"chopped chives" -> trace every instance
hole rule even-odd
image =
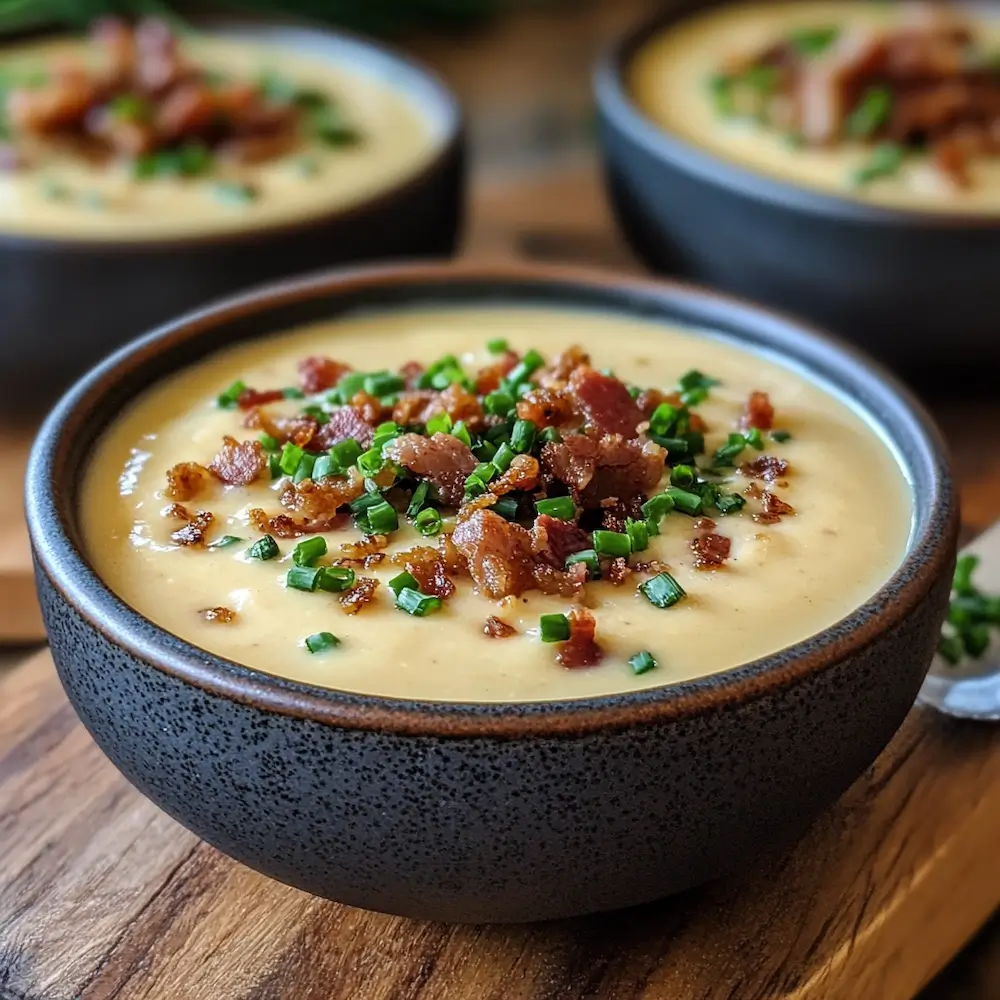
[[[905,148],[892,142],[882,142],[875,147],[867,163],[857,169],[851,174],[850,181],[854,186],[862,186],[875,180],[895,175],[902,166],[905,154]]]
[[[887,122],[892,110],[892,92],[884,86],[875,86],[869,88],[862,96],[858,106],[845,118],[844,125],[846,133],[853,138],[862,138],[870,136],[878,130]]]
[[[952,665],[956,665],[963,659],[964,653],[964,645],[962,639],[957,635],[942,635],[939,641],[938,652],[946,661]]]
[[[694,516],[700,513],[702,508],[702,497],[697,494],[674,487],[670,487],[665,491],[667,496],[673,501],[674,508],[686,514]]]
[[[643,594],[654,606],[663,609],[673,606],[686,596],[686,593],[679,583],[667,572],[662,572],[642,584],[638,588]]]
[[[774,441],[778,443],[784,443],[792,438],[792,434],[786,430],[779,429],[777,430],[773,430],[769,433],[769,437]]]
[[[482,462],[474,468],[472,475],[477,477],[484,483],[488,483],[499,474],[500,470],[491,462]]]
[[[348,403],[356,394],[362,390],[367,374],[360,372],[349,372],[342,377],[337,384],[335,391],[336,398],[329,401],[333,402]]]
[[[278,451],[280,447],[278,440],[273,436],[263,432],[259,437],[260,444],[264,450],[269,452]]]
[[[565,564],[567,568],[572,565],[578,563],[582,563],[586,565],[588,569],[588,574],[590,579],[599,579],[601,575],[600,562],[597,552],[593,549],[589,549],[570,554],[566,557]]]
[[[974,623],[961,630],[960,635],[966,655],[972,658],[978,658],[986,651],[990,644],[989,626],[984,623]]]
[[[239,396],[245,391],[246,387],[245,383],[241,380],[237,380],[230,385],[225,391],[218,396],[216,401],[219,408],[228,409],[234,409],[237,405]]]
[[[975,596],[978,592],[972,581],[972,576],[980,561],[978,556],[971,554],[966,554],[958,558],[955,568],[952,589],[960,596]]]
[[[648,546],[649,533],[647,525],[645,521],[627,518],[626,523],[626,531],[632,552],[637,552],[645,550]]]
[[[430,384],[432,388],[440,391],[446,389],[453,383],[458,383],[464,386],[468,381],[463,370],[456,365],[439,370],[430,376]]]
[[[312,477],[314,466],[316,461],[316,457],[305,452],[302,456],[294,473],[293,480],[296,484]]]
[[[292,442],[286,442],[281,450],[279,461],[279,466],[282,472],[290,476],[294,475],[299,466],[304,453],[303,449]]]
[[[496,446],[488,440],[484,438],[477,441],[472,450],[474,455],[482,462],[488,462],[492,461],[496,454],[497,450]]]
[[[757,450],[764,450],[765,446],[762,434],[759,428],[755,427],[751,427],[746,431],[744,436],[747,443],[749,445]]]
[[[323,631],[309,636],[303,641],[309,652],[314,654],[324,652],[340,645],[341,640],[331,633]]]
[[[407,588],[415,590],[419,590],[419,582],[407,571],[403,571],[388,582],[388,586],[393,592],[397,596],[403,589]]]
[[[315,459],[311,477],[314,481],[318,481],[326,477],[337,474],[340,471],[333,459],[329,454],[324,454]]]
[[[544,365],[544,358],[536,350],[532,349],[527,352],[516,366],[510,371],[505,380],[509,385],[517,386],[526,381],[536,370]]]
[[[518,419],[515,423],[511,436],[511,448],[518,453],[529,453],[534,445],[537,429],[534,423],[530,421]]]
[[[323,567],[317,581],[318,587],[326,592],[341,592],[349,590],[355,585],[356,576],[354,570],[348,567],[327,566]]]
[[[426,508],[417,515],[414,522],[416,529],[422,536],[429,537],[436,535],[441,531],[443,523],[439,512],[433,508]]]
[[[705,451],[705,446],[704,435],[700,432],[690,431],[686,431],[679,436],[685,443],[690,454],[699,454]]]
[[[631,545],[629,536],[625,533],[603,530],[595,530],[592,534],[594,549],[599,555],[615,558],[622,557],[627,558],[631,552]]]
[[[418,590],[408,587],[404,587],[396,594],[396,606],[412,616],[423,617],[442,608],[442,601],[439,597],[423,594]]]
[[[802,28],[792,32],[789,39],[793,47],[799,54],[809,57],[818,55],[824,52],[837,40],[841,33],[841,29],[837,25],[812,28]]]
[[[569,620],[564,613],[542,615],[539,620],[540,634],[541,641],[546,643],[563,642],[570,638],[571,630]]]
[[[402,429],[390,421],[388,424],[384,424],[377,428],[373,437],[371,449],[381,452],[384,445],[398,437],[402,433]]]
[[[747,447],[747,440],[743,434],[733,432],[728,435],[727,442],[716,450],[713,457],[714,465],[724,467],[733,465],[735,460]]]
[[[425,428],[428,436],[438,433],[447,433],[451,432],[453,425],[450,417],[446,412],[433,415],[426,423]]]
[[[682,489],[686,489],[693,485],[697,478],[697,472],[692,466],[682,464],[674,466],[671,470],[670,477],[671,485]]]
[[[505,416],[515,407],[515,399],[510,393],[502,389],[490,393],[485,396],[483,403],[485,409],[488,414],[499,416]]]
[[[644,523],[646,524],[647,532],[649,537],[660,535],[659,518],[647,518]]]
[[[277,453],[271,453],[268,458],[268,463],[270,478],[273,480],[279,478],[282,474],[280,462],[280,455]]]
[[[470,474],[464,481],[464,500],[470,500],[485,494],[487,490],[487,486],[480,477],[474,474]]]
[[[499,444],[509,442],[511,432],[513,425],[513,421],[506,421],[488,429],[486,433],[486,439],[495,444]]]
[[[265,561],[275,558],[280,554],[279,548],[274,538],[270,535],[265,535],[247,549],[247,556],[250,558]]]
[[[516,518],[518,510],[518,502],[514,497],[508,496],[503,496],[492,506],[491,510],[508,521],[512,521]]]
[[[508,341],[504,338],[495,338],[488,341],[486,345],[489,353],[494,354],[501,354],[506,353],[509,349]]]
[[[382,455],[381,450],[372,448],[361,454],[358,458],[356,463],[358,468],[365,477],[372,477],[377,475],[381,472],[385,465],[385,460]]]
[[[327,553],[327,542],[322,536],[314,535],[298,543],[293,550],[293,562],[297,566],[311,567],[321,557]]]
[[[315,591],[319,582],[319,578],[323,571],[322,567],[294,566],[288,570],[286,577],[286,586],[290,588],[305,591]]]
[[[684,391],[699,388],[706,390],[721,384],[720,380],[708,376],[696,369],[692,369],[683,374],[678,381],[678,389]]]
[[[304,391],[297,387],[285,387],[282,391],[283,397],[286,399],[302,399],[305,395]]]
[[[708,398],[708,390],[703,387],[697,387],[681,392],[681,401],[685,407],[693,407],[699,405]]]
[[[691,491],[700,497],[702,504],[702,508],[705,509],[716,503],[717,499],[721,492],[721,487],[715,483],[703,482],[695,485]]]
[[[665,402],[658,405],[649,418],[650,430],[659,435],[669,436],[676,426],[679,414],[677,408]]]
[[[303,407],[302,413],[311,417],[321,426],[329,422],[329,417],[326,411],[319,405],[311,404]]]
[[[208,546],[209,549],[220,549],[229,547],[243,540],[241,537],[226,534]]]
[[[464,421],[460,420],[453,425],[450,433],[471,448],[471,436]]]
[[[377,491],[367,491],[359,497],[349,503],[349,507],[354,514],[361,514],[366,512],[371,508],[382,502],[382,495]]]
[[[404,378],[386,371],[366,375],[362,384],[362,389],[370,395],[378,397],[403,390],[406,385]]]
[[[715,500],[715,506],[721,514],[726,515],[739,512],[745,505],[745,501],[743,497],[737,494],[726,494],[718,496]]]
[[[381,499],[380,502],[370,507],[365,511],[372,534],[387,534],[398,529],[398,516],[394,506]]]
[[[649,498],[642,506],[642,511],[647,520],[658,522],[660,518],[671,512],[675,507],[675,499],[667,493],[660,493]]]
[[[576,506],[572,498],[568,496],[562,496],[536,501],[535,507],[539,515],[547,515],[562,520],[572,520],[576,513]]]
[[[736,111],[733,93],[734,77],[722,73],[712,75],[708,81],[708,87],[716,113],[721,117],[732,117]]]
[[[647,651],[641,651],[629,658],[628,663],[635,675],[640,675],[654,669],[658,666],[657,662],[653,656]]]
[[[558,443],[563,440],[562,436],[558,429],[550,426],[543,429],[538,436],[538,442],[542,444],[549,443]]]
[[[507,442],[502,442],[498,448],[493,458],[492,463],[500,473],[506,472],[514,458],[516,453]]]
[[[429,483],[426,481],[421,481],[413,491],[406,513],[410,518],[417,517],[427,501],[429,490]]]
[[[341,470],[345,471],[355,464],[357,460],[364,451],[358,442],[351,437],[340,442],[329,449],[329,455]]]

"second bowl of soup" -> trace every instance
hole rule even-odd
[[[567,274],[414,268],[318,279],[261,293],[183,321],[119,354],[80,383],[49,420],[34,451],[27,503],[51,648],[69,696],[100,745],[144,792],[204,838],[261,871],[328,897],[396,913],[456,920],[526,920],[578,914],[651,900],[736,867],[765,845],[793,835],[873,759],[907,712],[936,645],[954,555],[955,505],[937,437],[906,398],[863,360],[782,320],[698,291]]]

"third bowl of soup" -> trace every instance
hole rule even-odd
[[[454,920],[526,920],[578,914],[647,901],[738,867],[763,847],[791,838],[870,763],[908,711],[937,642],[954,557],[956,509],[937,433],[900,389],[866,360],[781,318],[689,288],[562,272],[415,267],[324,277],[267,290],[182,320],[120,352],[78,384],[48,420],[33,453],[27,503],[44,613],[59,673],[77,711],[106,753],[144,793],[212,844],[267,874],[331,898],[383,911]]]

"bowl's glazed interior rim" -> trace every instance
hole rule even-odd
[[[56,236],[0,231],[0,247],[43,248],[61,252],[98,253],[172,253],[182,249],[254,243],[263,237],[276,238],[323,228],[364,215],[422,186],[461,150],[465,125],[462,110],[454,94],[434,71],[415,58],[383,42],[348,31],[281,19],[258,20],[214,15],[194,19],[212,32],[282,47],[282,40],[308,50],[312,58],[340,59],[360,72],[386,81],[386,85],[420,97],[411,101],[431,128],[434,136],[433,150],[426,163],[403,175],[398,181],[355,202],[308,217],[255,225],[243,230],[197,232],[162,239],[141,237],[111,239],[68,234]],[[276,41],[261,41],[271,33]]]
[[[639,48],[656,34],[710,7],[731,5],[735,0],[685,0],[635,27],[607,50],[595,69],[594,86],[598,105],[637,143],[653,155],[709,183],[779,207],[853,223],[933,229],[1000,229],[1000,212],[994,215],[969,212],[952,212],[906,207],[884,206],[811,188],[780,177],[774,177],[714,153],[655,122],[643,112],[633,100],[624,81],[625,71]],[[801,0],[771,0],[775,3],[795,3]]]
[[[513,736],[577,734],[689,716],[713,708],[736,707],[839,663],[906,618],[946,569],[957,531],[956,503],[940,437],[926,413],[892,377],[864,355],[782,316],[689,286],[564,268],[463,266],[423,264],[354,269],[279,284],[222,302],[163,327],[119,350],[77,383],[56,406],[41,429],[28,467],[26,509],[37,565],[64,599],[100,633],[142,662],[220,696],[279,713],[346,727],[413,733]],[[745,346],[787,352],[802,371],[817,373],[849,394],[856,406],[887,430],[915,490],[915,525],[907,552],[898,570],[869,600],[841,622],[808,639],[763,658],[685,683],[578,700],[512,703],[419,702],[326,689],[265,674],[200,649],[153,624],[114,595],[92,571],[85,558],[76,519],[76,496],[81,468],[96,439],[125,403],[163,375],[228,343],[360,309],[476,303],[530,305],[611,311],[638,318],[658,319],[714,329],[738,337]]]

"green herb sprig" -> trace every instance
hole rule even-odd
[[[977,555],[967,554],[958,559],[953,580],[952,595],[947,618],[938,647],[939,654],[951,665],[958,665],[964,658],[977,659],[985,653],[991,642],[991,630],[1000,628],[1000,596],[985,595],[973,582],[972,577],[980,561]]]

